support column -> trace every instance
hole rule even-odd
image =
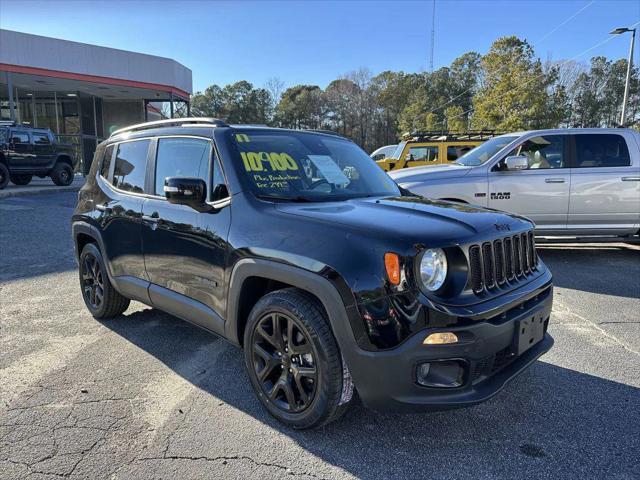
[[[13,89],[12,74],[11,72],[6,72],[7,83],[8,91],[9,102],[10,114],[10,119],[15,122],[16,120],[16,111],[14,101]]]
[[[173,93],[171,93],[170,98],[170,118],[174,119],[174,98]]]

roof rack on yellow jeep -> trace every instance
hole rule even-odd
[[[468,140],[485,140],[504,133],[493,130],[472,130],[465,132],[450,132],[442,130],[435,130],[433,131],[417,131],[404,133],[402,137],[403,140],[425,141],[445,141]]]

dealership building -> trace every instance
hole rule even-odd
[[[88,172],[96,145],[117,128],[149,120],[189,115],[189,97],[192,92],[192,71],[172,59],[0,29],[0,120],[9,120],[39,128],[50,128],[62,142],[74,145],[80,172]]]

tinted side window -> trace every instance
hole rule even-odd
[[[527,157],[528,163],[528,169],[546,169],[563,168],[567,166],[564,156],[564,135],[550,135],[548,136],[538,136],[527,140],[518,146],[506,156],[522,155]]]
[[[105,179],[109,179],[109,173],[111,164],[114,145],[109,145],[105,150],[104,154],[100,173]]]
[[[46,145],[50,144],[49,136],[43,133],[38,133],[34,132],[33,134],[33,138],[34,144],[42,145]]]
[[[144,193],[144,186],[147,156],[150,140],[139,140],[118,144],[113,179],[113,185],[120,189],[137,193]]]
[[[193,177],[200,178],[208,182],[208,173],[209,159],[211,155],[211,143],[205,139],[185,138],[160,138],[158,144],[156,162],[155,187],[155,195],[164,196],[164,182],[166,177]]]
[[[578,168],[599,167],[614,167],[627,166],[631,165],[628,149],[625,141],[622,136],[614,134],[582,134],[574,136],[576,148],[576,165]]]
[[[418,161],[433,161],[437,160],[438,154],[438,146],[423,146],[421,147],[411,147],[409,150],[409,155],[413,157],[411,160]]]
[[[453,161],[457,159],[471,150],[476,147],[470,145],[459,145],[455,146],[447,146],[447,161]]]
[[[30,142],[30,140],[29,136],[27,132],[17,131],[12,131],[12,142],[18,144],[16,143],[21,143],[25,144]]]

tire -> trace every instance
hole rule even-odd
[[[123,313],[129,306],[130,300],[117,292],[114,288],[109,279],[104,262],[103,258],[98,247],[93,243],[89,243],[83,249],[80,255],[79,262],[79,277],[82,296],[86,306],[94,318],[99,319],[105,319],[114,317]]]
[[[4,189],[7,185],[9,181],[10,177],[10,175],[8,169],[4,164],[0,163],[0,190]]]
[[[301,290],[289,288],[269,293],[260,299],[250,313],[244,336],[244,347],[245,363],[252,386],[256,394],[269,413],[281,422],[297,429],[317,428],[339,418],[347,408],[353,389],[349,372],[343,372],[342,357],[323,310],[314,298]],[[343,396],[343,381],[345,385]]]
[[[66,186],[70,185],[73,181],[73,171],[70,165],[66,163],[62,162],[58,162],[54,167],[51,172],[50,176],[54,183],[58,186]]]
[[[25,174],[13,174],[15,175],[10,175],[10,181],[16,185],[22,186],[27,185],[32,181],[33,175]]]

